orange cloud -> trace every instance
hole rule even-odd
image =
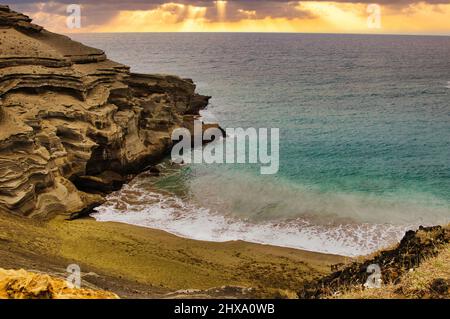
[[[215,1],[216,6],[217,10],[217,14],[220,22],[224,22],[226,19],[227,1],[222,1],[223,0],[219,1]]]
[[[367,4],[357,3],[310,1],[300,1],[294,9],[298,11],[298,17],[273,17],[257,18],[257,12],[253,10],[235,9],[234,16],[241,17],[232,21],[226,21],[227,8],[227,1],[215,1],[216,6],[208,7],[203,7],[178,3],[166,3],[149,10],[121,10],[110,20],[100,25],[93,25],[77,30],[68,30],[65,25],[65,17],[61,16],[55,17],[41,12],[35,13],[29,13],[38,23],[58,32],[205,32],[311,32],[334,33],[395,33],[418,34],[443,34],[450,35],[450,4],[429,4],[424,2],[398,8],[390,6],[381,6],[381,29],[370,29],[367,22],[369,15],[367,11]],[[217,10],[218,20],[209,20],[207,10]]]

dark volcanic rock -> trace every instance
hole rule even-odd
[[[381,272],[381,278],[384,283],[397,283],[400,278],[405,272],[418,266],[424,260],[429,257],[436,256],[443,247],[450,242],[450,229],[439,226],[433,227],[421,227],[416,231],[408,231],[395,249],[382,251],[373,258],[362,263],[355,262],[344,268],[318,280],[307,283],[302,287],[298,293],[299,297],[304,299],[319,298],[339,292],[353,286],[362,287],[366,282],[370,273],[367,272],[369,265],[379,265]],[[438,282],[436,287],[443,287]]]
[[[449,295],[450,285],[450,280],[441,278],[437,278],[431,283],[431,287],[430,287],[433,294],[444,297]]]

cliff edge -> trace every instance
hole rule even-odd
[[[32,24],[29,17],[11,10],[6,6],[0,6],[0,209],[20,215],[49,218],[57,214],[64,214],[71,218],[86,211],[104,200],[98,192],[118,189],[129,175],[140,171],[163,156],[172,146],[170,134],[177,127],[192,127],[192,121],[201,109],[207,106],[209,98],[195,93],[195,86],[192,80],[166,75],[147,75],[131,73],[129,67],[109,60],[103,51],[83,45],[67,37],[50,32],[39,26]]]

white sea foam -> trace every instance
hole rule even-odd
[[[179,236],[199,240],[220,242],[237,240],[288,247],[313,251],[351,256],[363,255],[396,242],[401,238],[405,231],[414,226],[400,226],[364,223],[320,224],[314,224],[306,219],[301,218],[279,221],[254,222],[244,219],[225,216],[184,201],[177,197],[153,192],[148,192],[135,185],[126,185],[123,190],[110,195],[107,204],[97,208],[98,212],[92,215],[99,221],[114,221],[163,230]]]

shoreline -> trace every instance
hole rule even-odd
[[[230,241],[241,240],[251,243],[303,250],[318,253],[339,255],[351,258],[367,255],[396,243],[401,239],[406,231],[418,229],[420,225],[408,225],[380,224],[364,222],[348,221],[324,223],[316,223],[308,218],[291,218],[274,220],[254,221],[243,218],[229,216],[212,210],[169,190],[159,188],[157,184],[178,175],[176,168],[157,165],[159,171],[157,175],[146,172],[139,174],[119,191],[108,194],[105,203],[99,206],[91,212],[90,216],[100,222],[117,222],[152,229],[161,230],[182,238],[203,241],[221,243]]]
[[[406,231],[412,230],[413,231],[417,230],[419,226],[412,228],[406,228],[399,236],[399,240],[393,240],[391,243],[374,248],[366,253],[340,253],[327,251],[315,250],[314,248],[300,247],[293,245],[273,243],[255,240],[241,239],[219,240],[221,239],[202,239],[196,238],[192,235],[186,235],[167,229],[143,225],[135,223],[116,220],[97,220],[94,215],[97,213],[94,207],[94,212],[82,218],[86,218],[88,217],[93,219],[99,223],[117,223],[157,231],[161,231],[179,238],[189,240],[210,243],[218,243],[241,242],[252,244],[297,250],[320,254],[339,256],[351,259],[358,258],[375,253],[375,252],[391,246],[395,244],[399,241]],[[255,224],[254,226],[259,226]]]
[[[323,252],[314,250],[306,249],[290,246],[286,246],[267,243],[261,242],[251,241],[239,239],[231,240],[218,241],[202,239],[198,239],[191,237],[184,236],[164,229],[150,227],[137,225],[135,224],[118,221],[102,221],[96,220],[94,216],[89,215],[82,218],[90,218],[94,219],[98,223],[106,223],[121,224],[139,228],[148,229],[151,231],[159,231],[176,237],[180,239],[189,240],[198,242],[203,243],[225,244],[241,242],[246,244],[250,244],[277,248],[284,249],[290,249],[315,254],[319,254],[335,256],[351,259],[362,257],[365,255],[357,255],[353,256],[333,253],[329,252]],[[377,252],[376,250],[371,253]]]

